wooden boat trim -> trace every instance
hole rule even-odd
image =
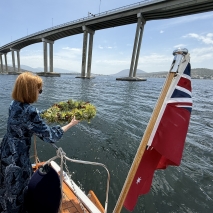
[[[93,213],[102,213],[93,203],[85,194],[75,183],[73,180],[71,184],[71,182],[68,176],[64,171],[63,174],[64,181],[73,192],[75,191],[77,195],[80,200],[87,209]],[[56,172],[60,172],[60,168],[58,164],[56,162],[52,161],[51,160],[51,165],[53,169],[55,169]],[[74,185],[74,189],[73,187]]]
[[[104,213],[105,211],[105,210],[99,200],[95,194],[92,190],[90,190],[87,196],[89,197],[89,198],[101,212]]]

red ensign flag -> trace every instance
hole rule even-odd
[[[166,98],[163,104],[156,122],[152,132],[148,143],[148,147],[145,151],[138,168],[125,200],[124,204],[125,208],[131,211],[133,210],[136,203],[139,195],[145,194],[149,192],[151,185],[155,169],[165,169],[168,165],[179,166],[180,164],[185,141],[189,124],[192,107],[191,88],[191,79],[190,75],[191,69],[189,62],[181,75],[176,76],[174,81],[171,85]]]

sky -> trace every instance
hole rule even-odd
[[[213,69],[213,12],[207,12],[194,15],[168,19],[151,21],[146,22],[144,29],[138,65],[138,69],[149,72],[169,71],[173,58],[172,52],[179,47],[183,47],[188,49],[191,57],[191,64],[192,68],[204,68]],[[135,0],[38,0],[34,1],[30,0],[0,0],[0,47],[10,42],[30,34],[58,25],[88,16],[88,12],[95,14],[136,3],[141,1]],[[96,31],[94,37],[93,42],[92,65],[91,69],[92,73],[108,75],[117,73],[122,70],[130,68],[131,59],[136,29],[136,24],[132,24],[123,26]],[[77,72],[81,72],[83,38],[83,34],[80,34],[56,40],[54,44],[54,67]],[[33,44],[20,50],[20,59],[21,65],[26,65],[34,68],[43,67],[43,43]],[[11,53],[8,53],[8,64],[12,64],[12,58]]]

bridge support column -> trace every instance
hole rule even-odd
[[[0,54],[0,61],[1,65],[0,68],[0,72],[3,73],[3,65],[2,54]]]
[[[82,58],[82,62],[81,77],[79,78],[91,78],[91,71],[92,57],[93,41],[93,37],[95,32],[87,27],[85,26],[82,27],[82,28],[84,32],[83,41]],[[87,52],[88,32],[89,33],[89,37],[88,58],[87,56]],[[86,72],[86,61],[87,63],[87,75]]]
[[[138,64],[139,54],[140,56],[140,50],[142,39],[143,32],[144,26],[146,22],[141,13],[138,13],[137,15],[138,19],[136,31],[134,43],[133,49],[131,62],[129,74],[129,77],[117,78],[116,79],[116,80],[129,81],[146,81],[146,79],[142,78],[140,78],[136,77],[137,68]]]
[[[47,44],[49,43],[49,72],[53,73],[53,47],[54,41],[52,41],[42,38],[43,46],[44,66],[44,73],[47,73],[48,71],[48,56],[47,51],[48,53],[48,48]]]
[[[18,68],[18,72],[20,72],[20,52],[19,54],[20,50],[16,49],[10,48],[12,55],[12,63],[14,72],[16,72],[15,61],[15,52],[14,54],[15,50],[17,54],[17,62]],[[6,61],[6,56],[5,58],[5,63]]]
[[[7,53],[4,54],[5,62],[5,71],[7,72],[8,71],[7,60]]]
[[[91,76],[91,70],[92,56],[93,42],[93,37],[94,33],[92,34],[91,32],[89,35],[89,48],[88,57],[87,72],[87,78],[90,78]]]
[[[137,15],[138,19],[136,31],[134,45],[132,55],[131,63],[130,68],[129,77],[136,77],[136,74],[138,62],[140,51],[140,50],[142,39],[143,32],[144,26],[146,22],[141,13],[138,13]]]
[[[49,43],[49,49],[50,47],[49,52],[49,64],[50,72],[53,72],[53,43]]]
[[[81,73],[81,77],[85,77],[86,62],[87,45],[87,41],[88,33],[85,29],[84,31],[83,42],[82,57],[82,66]]]
[[[15,63],[15,59],[14,50],[12,50],[11,54],[12,52],[12,59],[13,71],[16,72]]]
[[[43,41],[43,52],[44,66],[44,71],[46,74],[47,70],[47,42]]]
[[[17,52],[17,60],[18,68],[18,72],[20,72],[20,50],[15,51]]]

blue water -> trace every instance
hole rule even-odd
[[[77,79],[73,76],[62,75],[60,78],[51,78],[43,77],[44,84],[43,91],[38,100],[34,105],[40,109],[46,109],[56,102],[70,99],[89,101],[97,107],[97,114],[90,124],[82,122],[69,130],[57,145],[63,148],[68,157],[76,159],[99,162],[105,164],[109,170],[111,175],[108,213],[112,212],[144,132],[162,87],[165,79],[150,78],[145,82],[134,82],[116,81],[114,77],[106,76],[99,76],[93,79]],[[151,190],[148,194],[140,197],[133,213],[213,213],[213,108],[213,80],[192,80],[193,90],[193,109],[189,128],[186,140],[181,166],[177,167],[170,167],[163,171],[156,171]],[[105,170],[96,166],[73,164],[75,163],[67,163],[74,179],[81,187],[87,193],[91,188],[99,198],[104,205],[106,184],[106,174]],[[0,139],[6,131],[6,124],[8,109],[11,99],[11,92],[15,80],[17,76],[9,75],[0,75]],[[46,160],[54,156],[55,152],[54,148],[48,144],[38,140],[37,144],[39,159]],[[123,208],[122,213],[129,212]]]

